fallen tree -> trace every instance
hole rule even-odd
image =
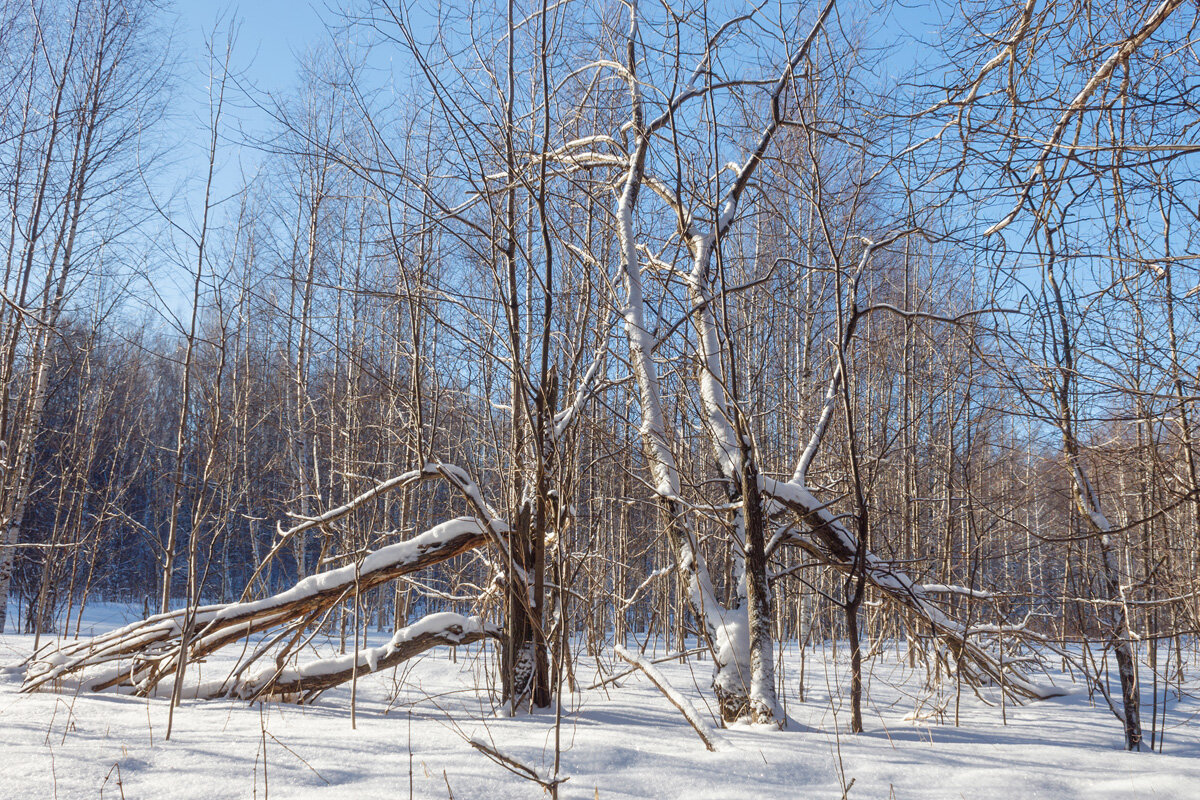
[[[410,625],[398,630],[387,644],[350,653],[316,660],[293,666],[271,666],[260,669],[252,674],[200,685],[195,693],[198,698],[234,697],[247,700],[270,699],[290,700],[300,703],[310,702],[323,692],[362,676],[394,667],[436,646],[442,645],[453,646],[473,643],[487,638],[500,639],[501,629],[480,619],[449,612],[439,612],[427,616]]]
[[[989,649],[979,641],[980,634],[997,632],[995,627],[982,625],[973,629],[952,618],[944,612],[923,585],[912,580],[907,574],[868,551],[861,568],[867,582],[889,602],[930,626],[937,637],[951,650],[964,677],[973,685],[997,685],[1014,700],[1040,700],[1063,695],[1065,691],[1057,687],[1038,684],[1027,677],[1011,657],[1006,660],[1000,652]],[[806,488],[796,483],[760,477],[760,487],[763,495],[794,516],[801,527],[783,524],[768,547],[768,554],[784,543],[794,544],[833,568],[848,573],[856,569],[857,538],[839,519]],[[1008,633],[1014,634],[1018,632],[1010,626]]]
[[[321,671],[288,673],[287,660],[305,645],[333,609],[353,594],[366,591],[486,544],[489,526],[475,517],[461,517],[441,524],[412,539],[375,550],[357,563],[305,578],[287,590],[263,599],[161,613],[118,629],[81,641],[50,645],[29,658],[22,691],[32,691],[70,676],[80,676],[82,689],[97,691],[115,687],[142,696],[154,695],[160,684],[174,677],[188,625],[193,631],[187,638],[187,660],[191,663],[233,643],[279,629],[240,659],[227,679],[195,691],[198,697],[284,695],[313,688],[323,689],[352,677],[353,670],[326,669],[321,681],[312,682]],[[481,623],[435,615],[436,621],[409,627],[411,637],[390,643],[383,658],[390,666],[438,644],[460,644],[493,634]],[[269,675],[259,671],[248,678],[250,667],[269,657],[274,663]],[[368,665],[382,654],[360,654]]]
[[[465,644],[498,635],[498,629],[474,617],[436,613],[397,632],[389,644],[361,651],[347,661],[340,657],[297,665],[297,657],[338,605],[365,592],[490,543],[505,548],[509,526],[488,506],[476,484],[464,471],[451,465],[433,462],[378,484],[342,505],[278,532],[276,543],[251,578],[241,602],[172,610],[81,641],[50,643],[27,660],[22,691],[30,692],[77,678],[82,689],[93,691],[114,689],[148,697],[181,682],[179,696],[256,698],[273,697],[306,701],[329,688],[369,672],[390,667],[435,646]],[[444,479],[461,495],[476,514],[446,521],[411,539],[384,546],[351,564],[304,578],[288,589],[261,599],[246,598],[264,567],[300,532],[338,520],[389,491],[434,478]],[[243,653],[227,676],[219,680],[198,681],[189,689],[182,685],[184,667],[236,642],[245,642]],[[504,578],[524,584],[523,574]],[[250,647],[253,636],[262,638]]]

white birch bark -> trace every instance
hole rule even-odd
[[[635,143],[621,186],[617,209],[622,277],[626,295],[623,315],[631,365],[638,387],[641,415],[639,430],[668,538],[676,555],[677,567],[687,587],[689,604],[714,653],[714,685],[726,719],[725,706],[742,706],[748,693],[747,679],[749,675],[747,627],[744,609],[728,610],[717,601],[708,569],[687,518],[687,510],[681,499],[678,469],[667,439],[657,369],[651,355],[654,342],[647,325],[633,217],[642,183],[651,136],[645,125],[641,90],[636,77],[637,2],[630,4],[630,27],[627,42],[628,76],[633,108],[632,130]]]

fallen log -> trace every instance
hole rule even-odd
[[[497,534],[495,521],[486,523],[475,517],[460,517],[437,526],[412,539],[383,547],[365,556],[361,562],[304,578],[289,589],[260,600],[205,606],[192,610],[192,634],[188,639],[188,662],[193,662],[229,644],[281,626],[286,630],[266,644],[283,646],[284,655],[296,647],[304,633],[353,592],[363,592],[481,546]],[[118,687],[143,697],[154,693],[159,683],[173,673],[179,658],[183,629],[189,617],[186,609],[159,614],[89,639],[51,645],[34,654],[27,663],[22,691],[29,692],[70,676],[82,676],[81,688],[94,691]],[[234,672],[245,672],[249,664],[266,655],[271,647],[264,646],[240,661]]]
[[[500,628],[477,617],[469,617],[449,612],[439,612],[427,616],[410,625],[398,630],[387,644],[377,647],[359,649],[357,656],[353,653],[315,660],[292,666],[272,666],[261,668],[252,675],[209,682],[183,692],[184,696],[205,699],[231,697],[248,700],[276,699],[307,703],[323,692],[357,678],[394,667],[436,646],[444,645],[453,646],[468,644],[488,638],[500,638]]]

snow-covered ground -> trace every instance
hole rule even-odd
[[[1194,677],[1183,699],[1168,706],[1164,754],[1121,751],[1121,728],[1105,706],[1092,704],[1085,693],[1017,708],[985,705],[967,689],[960,698],[956,728],[954,690],[934,696],[922,689],[923,671],[911,672],[893,649],[873,660],[863,735],[848,734],[849,710],[839,699],[846,671],[825,649],[806,652],[806,698],[798,700],[799,656],[794,648],[786,652],[788,729],[780,732],[746,728],[721,731],[722,747],[710,754],[678,711],[640,674],[565,698],[561,729],[560,796],[574,798],[831,798],[889,798],[1175,798],[1200,799],[1200,706]],[[467,743],[474,738],[548,777],[554,773],[554,716],[550,713],[506,719],[492,705],[494,654],[490,647],[459,647],[456,662],[444,648],[397,670],[361,679],[353,721],[349,686],[327,693],[313,706],[215,701],[186,702],[176,711],[171,739],[165,742],[168,703],[109,694],[18,694],[19,675],[0,675],[0,798],[407,798],[469,798],[535,798],[544,794],[538,786],[505,770]],[[675,687],[708,714],[701,688],[709,682],[709,661],[658,665]],[[32,636],[0,636],[0,665],[16,662],[29,653]],[[122,610],[101,607],[92,613],[92,627],[102,629],[124,622]],[[584,655],[578,676],[582,686],[595,680],[595,660]],[[610,652],[603,656],[606,670],[626,669]],[[221,669],[222,660],[201,665],[206,672]],[[387,634],[372,634],[372,644],[386,642]]]

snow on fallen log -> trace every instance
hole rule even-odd
[[[313,517],[302,518],[298,524],[286,530],[278,529],[276,540],[270,551],[259,563],[248,581],[240,601],[245,602],[262,572],[296,535],[310,529],[334,522],[388,492],[409,486],[415,483],[436,478],[442,478],[458,491],[470,505],[478,518],[487,522],[487,530],[496,544],[502,544],[502,536],[508,532],[509,527],[486,502],[478,486],[466,471],[454,465],[430,461],[418,469],[412,470],[378,484],[340,506]]]
[[[996,596],[991,592],[971,588],[958,585],[948,584],[922,583],[921,587],[926,594],[954,594],[972,597],[978,599],[992,599]]]
[[[984,647],[970,638],[980,627],[975,625],[969,630],[961,623],[951,618],[930,597],[925,587],[874,554],[867,552],[863,567],[867,581],[887,598],[899,604],[931,625],[938,637],[946,643],[958,658],[959,665],[968,680],[977,685],[992,683],[1016,699],[1045,699],[1064,695],[1066,691],[1057,687],[1038,685],[1016,668],[1014,661]],[[821,557],[833,566],[845,572],[854,569],[858,544],[857,537],[841,523],[840,519],[803,486],[760,476],[760,490],[764,496],[797,515],[809,530]],[[938,585],[932,588],[934,592],[957,588]]]
[[[285,625],[290,626],[292,647],[307,627],[317,624],[335,606],[354,592],[364,593],[373,588],[484,545],[495,532],[494,527],[474,517],[462,517],[442,523],[416,537],[384,547],[367,555],[361,562],[307,577],[283,592],[258,600],[200,607],[192,610],[192,634],[189,638],[188,661],[194,661],[230,643]],[[183,609],[151,617],[88,639],[54,645],[37,652],[29,659],[22,691],[32,691],[67,676],[90,672],[81,685],[95,692],[115,686],[131,689],[138,695],[151,695],[160,681],[172,673],[179,657],[180,643],[189,612]],[[251,662],[266,653],[262,648],[248,657]],[[238,669],[244,671],[249,662],[244,660]]]
[[[500,628],[475,616],[469,617],[449,612],[440,612],[429,615],[397,631],[389,642],[381,646],[360,649],[357,654],[351,653],[283,667],[272,666],[263,668],[245,677],[208,682],[192,689],[185,688],[182,695],[201,699],[232,697],[249,700],[272,698],[308,702],[324,691],[368,674],[392,668],[436,646],[457,646],[500,636]]]
[[[663,694],[683,715],[696,732],[709,751],[715,751],[718,743],[725,744],[717,732],[689,700],[672,687],[660,670],[644,658],[627,650],[618,644],[614,649],[618,656],[644,673]]]

